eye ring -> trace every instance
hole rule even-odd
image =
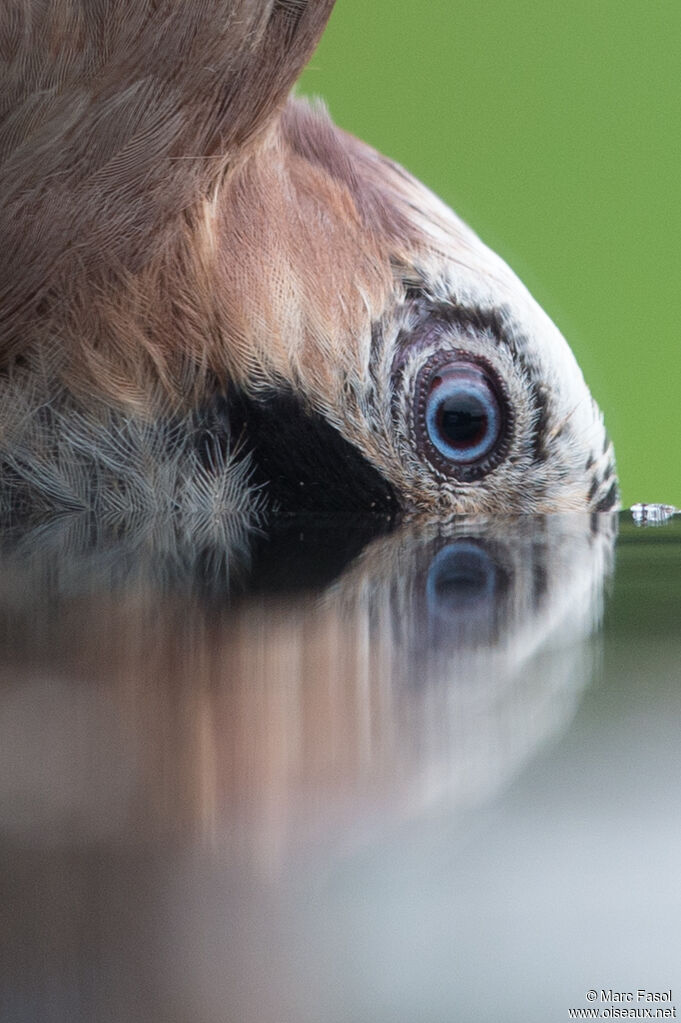
[[[422,367],[416,379],[413,418],[416,447],[420,456],[424,458],[439,472],[464,482],[472,482],[485,476],[501,463],[508,454],[513,433],[514,417],[505,385],[498,374],[486,360],[462,351],[451,351],[435,353]]]

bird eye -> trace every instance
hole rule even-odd
[[[449,362],[425,366],[417,385],[417,431],[420,443],[427,442],[430,457],[447,471],[458,470],[464,478],[476,478],[492,469],[503,455],[504,442],[507,437],[510,419],[504,389],[495,373],[485,364],[463,359],[453,359]]]
[[[446,367],[432,378],[426,402],[426,422],[429,439],[444,456],[457,462],[470,463],[489,454],[498,440],[501,428],[501,411],[496,393],[485,373],[478,366],[462,363]]]

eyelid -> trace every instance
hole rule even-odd
[[[405,327],[397,334],[391,370],[392,379],[399,379],[406,363],[421,351],[434,346],[439,339],[458,338],[463,343],[468,336],[472,340],[476,337],[486,336],[493,348],[504,346],[515,356],[514,334],[520,331],[519,325],[515,326],[508,310],[504,307],[483,309],[450,301],[435,300],[416,288],[411,288],[404,312]]]

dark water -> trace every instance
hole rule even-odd
[[[681,637],[681,526],[636,529],[628,515],[458,522],[410,528],[372,539],[355,523],[301,525],[270,541],[240,535],[222,552],[131,546],[64,527],[6,541],[0,575],[1,1018],[16,1023],[334,1023],[338,1021],[559,1021],[575,1008],[608,1008],[607,990],[670,992],[665,1009],[681,1002]]]

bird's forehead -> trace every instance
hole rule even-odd
[[[491,340],[507,345],[517,359],[522,359],[536,377],[542,379],[551,387],[556,399],[562,399],[566,407],[574,407],[590,395],[572,351],[559,330],[502,258],[488,247],[459,217],[425,186],[401,169],[391,164],[384,168],[385,186],[402,217],[409,219],[411,231],[402,251],[391,256],[408,298],[418,296],[420,300],[398,310],[407,335],[410,320],[425,318],[430,311],[441,319],[459,320],[461,324],[479,324],[490,331]]]

